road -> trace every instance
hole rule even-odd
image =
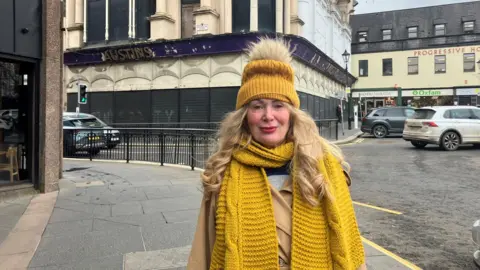
[[[480,160],[480,151],[471,147],[464,147],[454,152],[443,151],[434,145],[422,150],[416,149],[409,143],[399,138],[376,139],[366,136],[351,144],[341,147],[352,167],[352,197],[357,204],[356,209],[360,228],[363,236],[392,252],[424,269],[476,269],[472,261],[474,246],[471,239],[471,228],[475,220],[480,218],[480,187],[478,175]],[[364,204],[380,207],[379,210],[359,205]]]

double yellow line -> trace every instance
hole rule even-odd
[[[414,270],[421,270],[421,268],[391,252],[387,250],[373,242],[363,237],[361,237],[363,242],[368,245],[382,253],[398,262],[408,268]],[[397,215],[401,215],[404,213],[397,211],[393,210],[368,204],[354,201],[353,204],[356,205],[373,209],[391,214]]]

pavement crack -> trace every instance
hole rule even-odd
[[[142,242],[142,243],[144,250],[145,251],[146,251],[146,247],[145,240],[143,234],[143,229],[140,225],[139,229],[140,227],[140,234]]]

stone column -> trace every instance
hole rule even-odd
[[[283,21],[284,21],[283,16],[283,0],[276,0],[275,6],[276,8],[275,12],[276,22],[276,32],[278,33],[282,33],[284,32]]]
[[[302,31],[302,27],[304,24],[303,20],[300,19],[298,15],[298,0],[290,0],[290,9],[291,13],[290,18],[290,33],[296,35],[301,35]]]
[[[170,5],[175,5],[175,0],[156,0],[156,13],[150,17],[150,25],[151,23],[150,32],[151,32],[150,37],[151,40],[164,39],[172,39],[176,38],[174,29],[175,23],[175,19],[169,11]]]
[[[285,0],[285,4],[284,8],[283,17],[284,21],[283,22],[284,28],[284,32],[285,34],[289,34],[291,33],[290,16],[291,12],[290,5],[290,0]]]
[[[257,31],[258,31],[258,0],[250,0],[250,31],[254,32]]]
[[[75,0],[66,0],[66,23],[65,27],[68,27],[74,24],[75,22]]]
[[[70,2],[75,1],[75,23],[83,23],[84,3],[83,5],[84,1],[82,0],[69,0]]]
[[[57,0],[42,0],[42,40],[43,52],[39,75],[40,79],[39,92],[40,101],[39,110],[39,169],[40,191],[44,193],[55,191],[59,189],[58,185],[62,163],[62,151],[63,147],[62,130],[63,130],[62,123],[62,94],[62,37],[60,28],[62,19],[61,16],[61,2]]]
[[[223,17],[224,23],[224,33],[232,33],[232,21],[233,17],[232,12],[232,0],[226,0],[221,2],[225,3],[223,4],[225,5],[223,11],[224,13],[221,14],[221,17]]]
[[[196,26],[199,26],[196,31],[196,35],[215,35],[219,34],[219,19],[220,15],[216,9],[216,6],[213,0],[201,0],[200,8],[193,13],[195,17]]]

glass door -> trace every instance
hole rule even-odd
[[[375,102],[375,108],[384,107],[384,99],[376,99]]]

